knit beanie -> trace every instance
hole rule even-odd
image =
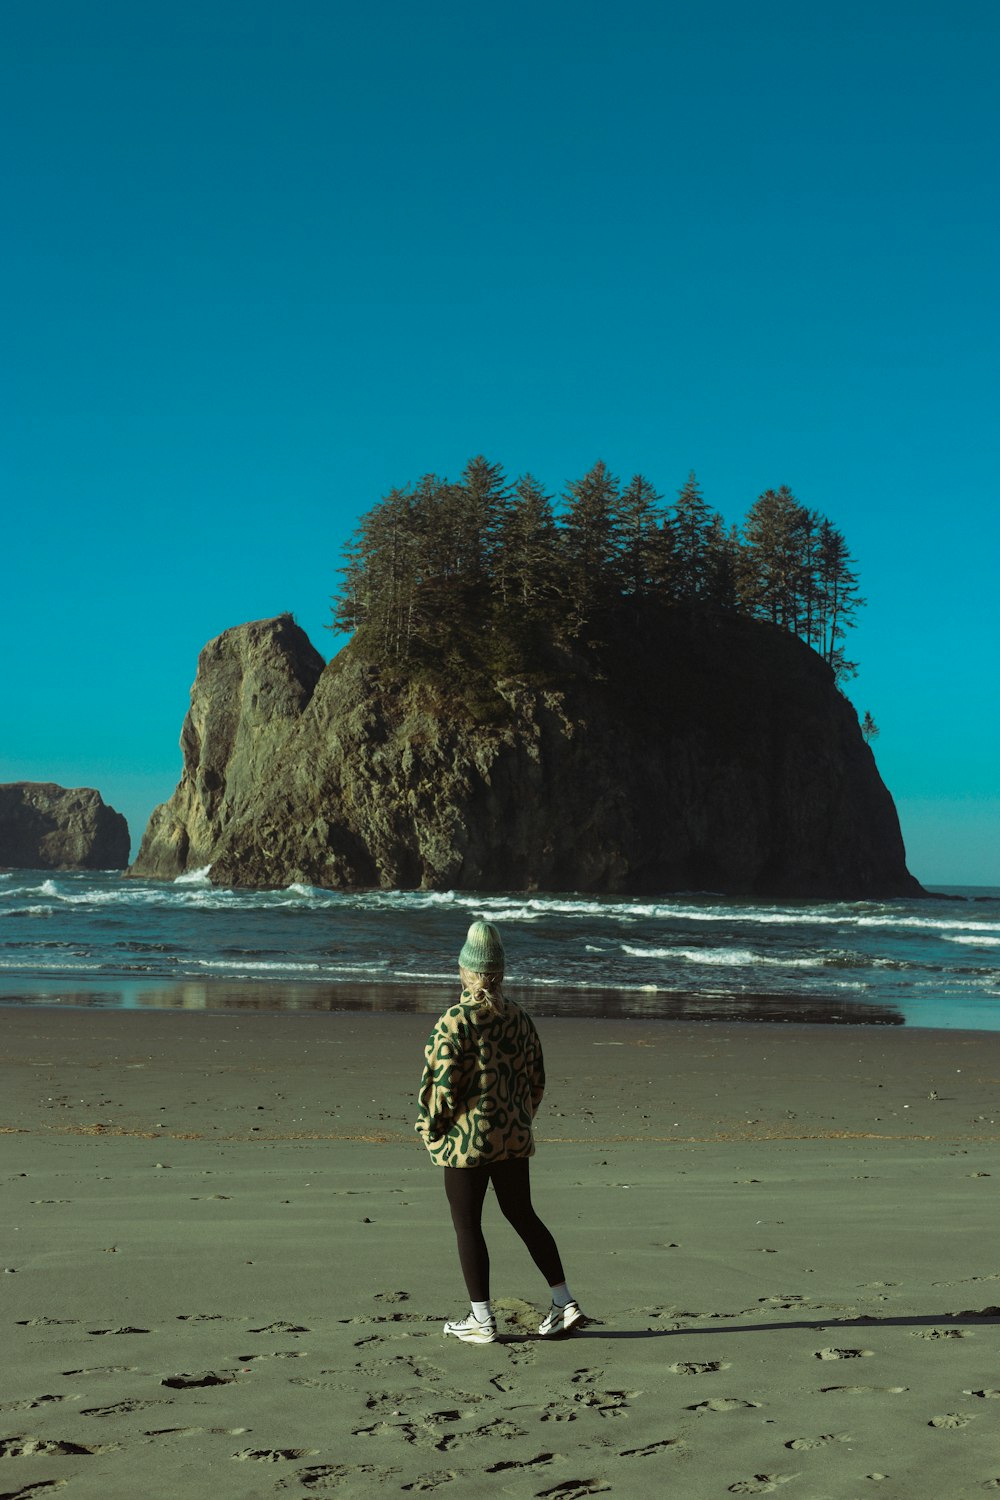
[[[496,927],[484,921],[475,921],[470,927],[463,947],[459,956],[459,965],[472,973],[495,973],[504,969],[505,956],[503,945]]]

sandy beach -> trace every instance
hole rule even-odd
[[[545,1019],[540,1024],[549,1075],[533,1169],[536,1204],[554,1231],[589,1326],[560,1343],[533,1336],[548,1296],[520,1243],[490,1203],[485,1213],[502,1341],[482,1348],[444,1339],[440,1324],[466,1308],[440,1177],[411,1131],[427,1015],[113,1012],[10,1007],[1,1011],[4,1359],[0,1365],[0,1496],[7,1500],[64,1490],[68,1500],[201,1500],[437,1493],[444,1497],[676,1496],[683,1500],[781,1492],[791,1500],[955,1500],[1000,1489],[1000,1276],[996,1202],[1000,1165],[1000,1034],[873,1027]]]

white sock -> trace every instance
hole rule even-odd
[[[567,1284],[564,1282],[550,1288],[552,1303],[558,1307],[564,1307],[576,1300],[569,1291]]]
[[[491,1300],[484,1301],[471,1301],[471,1308],[473,1317],[480,1323],[485,1322],[492,1318]]]

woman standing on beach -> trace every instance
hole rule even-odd
[[[531,1205],[529,1158],[534,1152],[532,1121],[543,1094],[545,1084],[541,1044],[529,1015],[502,993],[505,954],[497,928],[481,920],[471,925],[458,962],[463,989],[460,999],[439,1018],[427,1042],[416,1127],[433,1161],[444,1168],[445,1187],[458,1242],[459,1257],[471,1304],[470,1315],[461,1321],[445,1322],[444,1332],[467,1342],[492,1343],[497,1333],[489,1291],[489,1256],[481,1225],[482,1206],[491,1181],[501,1210],[519,1235],[550,1287],[551,1305],[538,1330],[542,1338],[568,1334],[584,1315],[568,1290],[556,1242]]]

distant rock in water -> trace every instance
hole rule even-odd
[[[171,800],[154,811],[131,873],[169,878],[210,864],[213,883],[237,886],[282,886],[298,880],[316,886],[642,893],[700,889],[732,894],[858,899],[922,893],[907,869],[896,811],[848,700],[837,690],[829,667],[796,637],[771,626],[728,614],[693,618],[675,610],[644,643],[630,642],[604,661],[604,673],[564,656],[565,673],[474,684],[459,671],[453,686],[376,667],[349,644],[327,667],[289,615],[230,629],[203,649],[182,736],[184,774]]]
[[[97,790],[87,788],[67,789],[52,783],[18,782],[0,785],[0,867],[53,870],[84,870],[125,869],[129,860],[130,838],[126,818],[106,804]]]

